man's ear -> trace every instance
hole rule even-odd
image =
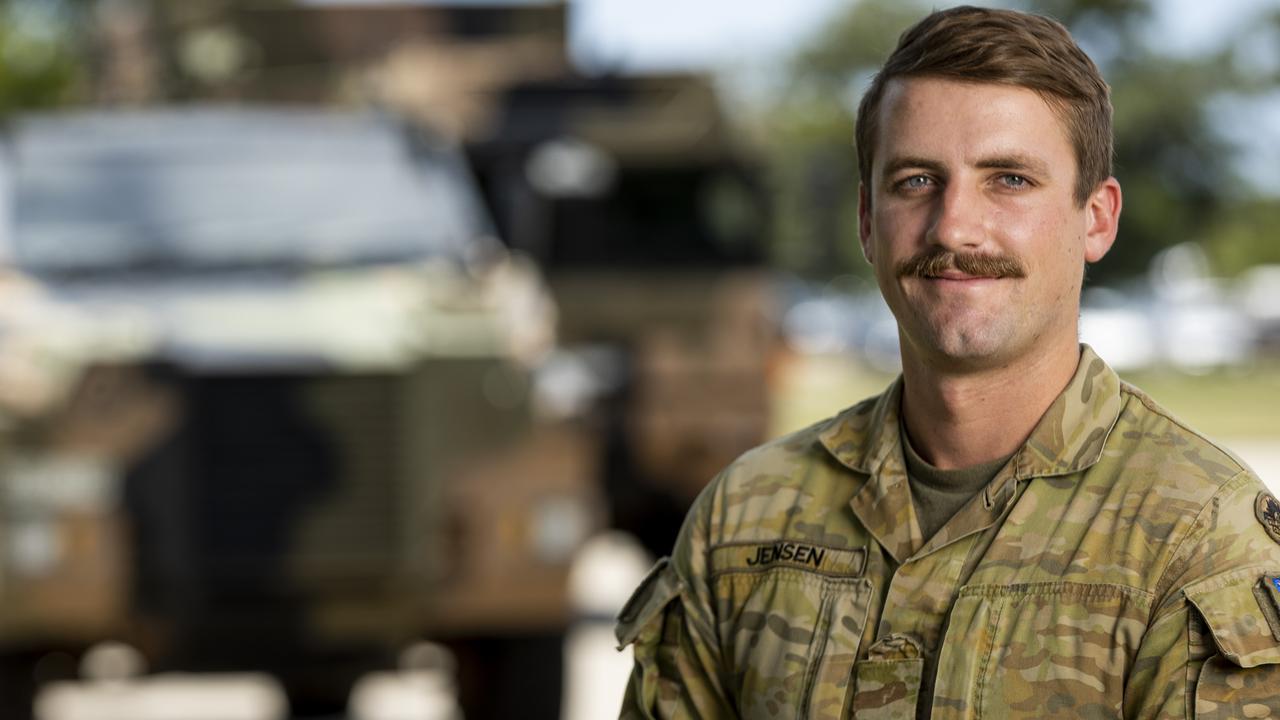
[[[1084,209],[1086,213],[1085,251],[1084,258],[1087,263],[1095,263],[1107,254],[1116,238],[1122,206],[1122,193],[1118,181],[1113,177],[1109,177],[1096,188],[1086,202]]]
[[[864,256],[869,263],[873,265],[873,257],[870,240],[871,235],[870,195],[867,186],[863,183],[859,183],[858,223],[860,245]]]

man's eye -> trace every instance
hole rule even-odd
[[[923,175],[916,175],[906,178],[899,182],[899,187],[909,190],[916,190],[928,187],[932,182],[930,177]]]
[[[1016,189],[1024,188],[1030,184],[1028,180],[1023,176],[1011,174],[1006,174],[1001,176],[1000,181],[1008,187]]]

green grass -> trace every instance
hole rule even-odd
[[[864,398],[882,392],[895,376],[873,371],[850,357],[839,355],[792,355],[782,367],[775,384],[773,415],[770,437],[782,435],[832,415]]]
[[[1280,360],[1271,360],[1246,367],[1217,371],[1202,375],[1191,375],[1168,370],[1123,374],[1124,379],[1140,388],[1190,426],[1212,437],[1269,440],[1280,440]]]
[[[1273,441],[1280,441],[1280,359],[1270,359],[1249,366],[1196,375],[1169,370],[1156,370],[1121,374],[1125,380],[1139,387],[1193,428],[1211,437]],[[852,358],[840,356],[794,356],[778,378],[771,435],[775,436],[794,430],[831,415],[861,399],[880,392],[892,381],[893,376],[870,370]]]

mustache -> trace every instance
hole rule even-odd
[[[935,277],[948,270],[956,270],[972,276],[1002,278],[1023,278],[1027,275],[1023,263],[1014,255],[981,253],[960,253],[936,247],[932,247],[898,264],[897,273],[899,277],[917,277],[922,278]]]

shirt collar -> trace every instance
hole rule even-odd
[[[1014,458],[1016,479],[1073,474],[1085,470],[1101,458],[1106,439],[1118,419],[1121,407],[1120,378],[1087,344],[1082,344],[1079,363],[1073,378],[1046,411]],[[844,466],[864,474],[876,474],[887,458],[900,453],[899,416],[903,380],[900,375],[883,394],[851,407],[830,420],[819,434],[820,443]]]

